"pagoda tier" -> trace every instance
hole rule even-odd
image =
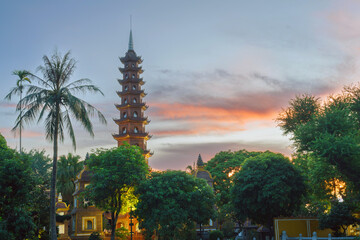
[[[113,119],[115,123],[119,125],[123,123],[127,123],[130,122],[135,123],[139,123],[146,124],[146,125],[150,123],[150,119],[149,121],[147,117],[140,118],[131,117],[127,118],[123,118],[117,119]]]
[[[151,138],[152,136],[147,132],[145,133],[129,133],[117,134],[113,134],[113,136],[115,139],[119,139],[130,138],[130,137],[135,138],[139,137],[141,138],[145,138],[147,140]]]
[[[144,85],[145,83],[142,78],[130,78],[126,79],[118,79],[118,81],[121,85],[131,83],[139,84],[140,85]]]
[[[115,105],[118,110],[122,110],[130,108],[136,109],[140,108],[145,111],[148,107],[149,106],[144,103],[130,103],[126,104],[115,104]]]
[[[118,96],[123,97],[121,96],[132,95],[137,95],[143,97],[145,97],[147,94],[142,90],[134,90],[136,91],[131,90],[129,91],[117,91]]]
[[[143,72],[142,68],[139,64],[143,63],[141,57],[137,56],[133,49],[132,34],[130,32],[129,48],[124,57],[120,58],[120,61],[125,65],[119,68],[123,78],[117,80],[121,86],[121,91],[116,91],[121,100],[121,104],[114,104],[119,111],[120,118],[113,120],[118,126],[118,134],[113,134],[113,138],[118,142],[118,146],[122,145],[124,141],[129,143],[131,145],[136,145],[143,149],[146,160],[151,154],[149,150],[147,150],[147,142],[151,137],[147,131],[146,133],[145,126],[150,122],[143,112],[148,108],[148,107],[142,99],[147,95],[142,88],[144,81],[140,76]]]
[[[135,72],[133,71],[140,73],[140,74],[144,72],[143,71],[141,67],[129,67],[121,68],[119,67],[120,72],[123,73],[127,72],[131,71],[129,72]]]
[[[142,60],[140,56],[137,56],[134,50],[129,50],[126,55],[125,57],[121,57],[120,60],[123,64],[125,64],[129,62],[134,62],[138,64],[141,64],[143,60]]]

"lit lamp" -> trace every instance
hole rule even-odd
[[[133,218],[133,211],[131,206],[130,210],[130,214],[129,212],[130,216],[129,218],[130,220],[130,224],[129,222],[130,230],[130,236],[131,238],[129,239],[133,240],[133,237],[132,236],[134,232],[133,231],[133,227],[134,223],[132,222]]]

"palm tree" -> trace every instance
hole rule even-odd
[[[56,185],[58,193],[62,193],[63,198],[66,202],[71,203],[72,201],[72,194],[74,193],[75,189],[75,184],[74,182],[77,174],[82,170],[83,166],[83,162],[78,160],[80,160],[80,156],[78,155],[74,155],[70,153],[69,152],[67,156],[64,155],[60,157],[58,161],[57,178],[57,185]]]
[[[64,130],[67,130],[72,142],[74,149],[76,149],[75,135],[71,119],[72,117],[79,121],[84,128],[92,136],[94,136],[93,130],[93,126],[88,116],[97,115],[101,123],[106,123],[106,120],[102,113],[93,106],[83,100],[72,95],[79,92],[90,92],[103,94],[99,88],[91,84],[90,79],[80,79],[70,83],[70,78],[74,71],[76,63],[74,59],[70,57],[70,51],[63,56],[56,51],[50,58],[45,55],[43,56],[44,65],[37,67],[44,77],[42,78],[32,74],[31,77],[39,82],[39,86],[33,85],[28,85],[27,95],[18,103],[17,108],[20,109],[23,105],[27,109],[22,118],[27,124],[37,119],[38,123],[44,118],[45,125],[46,139],[53,142],[53,164],[50,191],[50,234],[52,240],[57,240],[56,228],[55,199],[58,148],[58,141],[64,141]],[[19,123],[18,121],[15,127],[18,127]]]
[[[30,75],[30,72],[25,70],[14,70],[12,74],[18,77],[17,84],[17,86],[12,89],[4,98],[10,101],[13,95],[18,94],[20,95],[20,100],[22,99],[22,95],[24,88],[23,82],[28,81],[30,84],[31,82],[28,76]],[[22,127],[23,129],[22,120],[22,113],[23,109],[21,105],[20,104],[19,113],[19,117],[18,115],[17,121],[19,121],[19,125],[20,145],[20,153],[22,153]],[[12,131],[14,131],[17,129],[13,128]]]

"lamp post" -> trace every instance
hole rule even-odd
[[[132,206],[130,209],[130,214],[129,212],[130,218],[129,216],[130,221],[130,225],[129,223],[130,229],[130,236],[131,238],[129,239],[133,240],[133,227],[134,223],[132,222],[133,218],[132,211]]]

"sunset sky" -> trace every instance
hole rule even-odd
[[[10,147],[19,148],[18,136],[10,132],[16,118],[15,107],[17,99],[11,102],[3,101],[4,97],[16,83],[16,77],[11,75],[13,70],[26,69],[35,72],[44,54],[51,55],[55,49],[63,53],[69,50],[78,63],[72,79],[89,78],[104,92],[105,96],[81,96],[105,114],[109,124],[103,126],[94,118],[95,138],[91,138],[81,127],[76,129],[77,147],[76,153],[84,157],[87,152],[100,147],[107,148],[117,146],[111,134],[117,132],[117,125],[112,121],[120,115],[113,104],[121,102],[115,91],[121,89],[117,80],[121,76],[118,70],[121,64],[118,58],[124,55],[127,50],[129,34],[129,18],[132,14],[133,24],[134,50],[145,59],[143,63],[146,96],[145,100],[150,107],[146,112],[151,122],[146,128],[153,136],[147,146],[155,153],[148,162],[154,169],[183,169],[196,160],[200,152],[206,162],[220,151],[243,149],[280,152],[290,156],[292,151],[289,136],[284,136],[273,120],[296,94],[309,93],[321,96],[338,93],[344,85],[356,84],[360,77],[359,65],[360,49],[360,3],[356,1],[304,0],[283,1],[253,0],[245,1],[231,0],[170,1],[166,0],[120,1],[116,0],[58,1],[0,1],[0,82],[0,131],[6,138]],[[47,150],[48,155],[52,154],[51,143],[45,140],[43,123],[26,126],[23,136],[23,147],[28,150],[34,148]],[[74,153],[69,140],[60,146],[60,154]]]

